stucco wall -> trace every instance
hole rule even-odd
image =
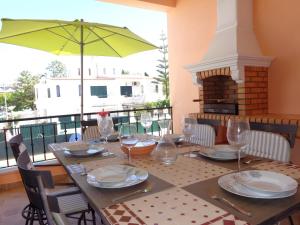
[[[192,112],[199,112],[199,104],[191,102],[194,99],[198,99],[198,90],[196,86],[192,84],[191,74],[184,68],[185,65],[197,63],[200,60],[207,49],[216,29],[216,1],[208,0],[178,0],[175,8],[170,9],[168,12],[168,35],[169,53],[170,75],[170,85],[171,101],[174,111],[174,124],[175,132],[180,132],[180,122],[183,115]]]
[[[300,103],[299,99],[300,93],[300,16],[300,0],[287,0],[283,2],[282,0],[253,0],[254,4],[254,30],[263,53],[267,55],[276,57],[269,70],[269,112],[279,114],[300,114]],[[174,115],[175,131],[179,133],[180,121],[183,115],[190,112],[198,112],[198,103],[193,103],[192,100],[197,99],[198,92],[196,86],[192,85],[191,75],[184,69],[184,65],[198,63],[207,49],[215,32],[216,24],[216,0],[177,0],[176,7],[167,7],[168,19],[169,55],[170,73],[171,102],[174,108]],[[140,1],[134,0],[130,0],[131,5],[140,6]],[[167,10],[157,3],[156,8],[159,10]],[[116,2],[123,3],[123,0],[105,0]]]
[[[264,54],[276,57],[269,70],[269,112],[272,113],[295,114],[300,114],[300,103],[299,99],[300,93],[300,15],[300,0],[288,0],[284,1],[278,0],[254,0],[254,29],[259,43]]]
[[[269,112],[279,114],[300,114],[300,50],[300,21],[299,17],[300,13],[300,1],[296,0],[288,0],[283,4],[281,0],[254,0],[254,30],[263,53],[275,57],[269,71]],[[175,130],[178,131],[180,118],[185,113],[198,111],[198,103],[192,103],[192,99],[197,99],[197,89],[192,85],[191,77],[187,71],[183,68],[184,65],[196,63],[201,59],[209,44],[215,32],[216,20],[216,1],[208,0],[178,0],[176,7],[171,9],[168,13],[168,29],[170,61],[171,89],[171,99],[174,110]]]

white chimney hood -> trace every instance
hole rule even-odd
[[[232,79],[239,83],[244,82],[244,66],[256,66],[269,67],[273,57],[263,56],[260,49],[260,48],[253,30],[253,4],[252,0],[217,0],[217,26],[215,35],[212,42],[203,58],[198,64],[185,66],[185,68],[191,72],[193,76],[193,80],[195,84],[202,84],[202,81],[196,76],[197,72],[205,71],[215,69],[226,67],[230,67]]]

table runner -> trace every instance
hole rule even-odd
[[[231,200],[235,200],[238,205],[242,203],[248,204],[254,204],[255,207],[261,207],[262,210],[252,209],[264,213],[264,203],[255,204],[257,200],[244,198],[234,195],[222,190],[217,184],[218,177],[224,174],[232,172],[231,168],[236,168],[236,162],[233,162],[233,167],[229,166],[225,168],[222,163],[215,162],[201,158],[188,158],[180,155],[174,165],[166,166],[146,156],[141,158],[135,156],[133,160],[133,165],[147,169],[153,178],[162,180],[171,184],[165,186],[166,189],[136,196],[125,200],[119,204],[113,204],[108,202],[107,206],[96,205],[96,207],[107,219],[112,225],[132,225],[137,224],[168,225],[203,224],[201,225],[216,224],[238,224],[243,225],[249,222],[255,224],[265,221],[268,216],[262,215],[259,221],[254,218],[249,218],[238,213],[234,210],[210,198],[211,194],[223,195]],[[88,170],[111,164],[126,164],[128,162],[121,151],[119,143],[112,143],[108,145],[110,151],[116,153],[118,157],[114,158],[98,159],[93,159],[79,163]],[[284,165],[273,162],[263,162],[252,167],[256,169],[277,170],[299,179],[299,167],[294,165]],[[289,211],[289,207],[295,207],[300,204],[299,193],[291,199],[284,199],[277,202],[284,203],[282,209],[287,209],[285,216]],[[81,186],[82,190],[93,189],[96,197],[98,193],[104,193],[105,189],[100,191],[96,188],[89,186],[85,180],[85,184]],[[271,214],[278,215],[283,211],[277,210],[273,203],[278,200],[271,200],[270,207],[275,207]],[[178,149],[180,153],[194,150],[195,146]],[[192,214],[196,211],[207,213],[199,217],[199,213]],[[84,178],[78,174],[74,174],[79,180]],[[167,193],[172,197],[169,199],[163,196]],[[163,198],[168,199],[164,201],[158,201]],[[164,211],[157,211],[157,209],[164,209]],[[90,200],[97,202],[95,198]],[[185,209],[187,212],[180,212]],[[154,220],[158,217],[159,221]],[[175,201],[175,205],[171,206]],[[213,214],[206,214],[209,212]],[[172,199],[173,197],[178,200]],[[133,189],[138,187],[132,187]]]

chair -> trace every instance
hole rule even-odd
[[[249,133],[249,137],[250,141],[246,148],[245,148],[244,152],[250,155],[279,161],[284,162],[289,162],[290,158],[290,152],[291,150],[289,142],[282,136],[281,135],[269,132],[262,131],[250,130]]]
[[[255,130],[250,130],[250,142],[244,151],[247,154],[269,159],[275,160],[287,163],[290,162],[290,156],[291,146],[294,145],[297,128],[296,124],[291,126],[290,125],[272,124],[266,124],[250,123],[250,128]],[[283,136],[277,133],[281,132],[287,132],[289,139],[287,139]],[[288,216],[289,224],[294,225],[292,216]],[[276,132],[276,133],[267,132],[262,130],[266,130]]]
[[[36,211],[37,216],[40,224],[45,224],[45,220],[50,225],[60,224],[60,225],[64,224],[68,224],[66,216],[64,214],[52,212],[50,210],[50,206],[48,202],[47,195],[45,190],[45,186],[51,186],[51,174],[49,177],[49,171],[40,171],[32,170],[27,168],[28,161],[30,161],[27,154],[21,153],[18,161],[18,165],[19,171],[21,176],[24,181],[24,187],[32,205]],[[49,199],[54,200],[55,198],[54,196],[50,196]]]
[[[58,192],[50,192],[48,191],[54,188],[54,183],[50,171],[35,170],[29,167],[30,161],[29,155],[24,150],[19,156],[17,163],[18,167],[30,204],[29,210],[27,212],[27,216],[26,225],[29,221],[31,225],[34,220],[38,220],[40,225],[45,225],[44,221],[50,217],[46,214],[47,208],[48,203],[49,205],[49,210],[55,213],[60,213],[61,215],[55,215],[58,217],[62,217],[62,215],[72,218],[78,219],[78,224],[80,224],[83,220],[86,225],[86,221],[85,212],[92,212],[93,220],[93,224],[95,224],[95,217],[94,212],[88,205],[85,199],[78,189],[76,188]],[[45,209],[45,197],[43,201],[43,195],[47,196],[47,204]],[[81,214],[79,218],[72,216],[79,213]],[[41,179],[43,185],[39,185],[38,179]]]
[[[275,133],[279,134],[283,136],[287,139],[289,143],[291,148],[293,148],[295,143],[295,140],[297,132],[297,125],[293,124],[274,124],[260,123],[250,122],[250,126],[251,130],[257,130]]]
[[[56,208],[58,213],[62,213],[68,216],[71,216],[75,214],[82,213],[78,221],[78,225],[82,220],[86,221],[85,217],[85,213],[92,211],[93,217],[94,220],[94,213],[88,205],[77,187],[70,187],[72,188],[67,188],[51,193],[51,195],[57,197]],[[11,139],[10,143],[14,153],[17,157],[17,163],[20,173],[25,170],[33,172],[30,174],[42,174],[48,178],[44,183],[45,187],[53,189],[54,185],[50,171],[41,171],[36,170],[30,159],[28,152],[25,146],[22,141],[22,135],[20,134]],[[21,177],[30,203],[23,209],[22,214],[23,217],[26,221],[26,225],[29,223],[31,224],[35,221],[37,221],[42,225],[42,220],[45,220],[45,215],[43,209],[40,204],[36,204],[35,198],[31,196],[27,189],[30,179],[26,177],[26,179],[21,173]]]
[[[17,163],[17,160],[20,153],[26,150],[27,152],[27,149],[23,142],[23,135],[21,134],[19,134],[14,136],[9,139],[9,143],[11,147],[14,157]],[[53,162],[46,164],[36,164],[33,166],[38,167],[42,167],[57,166],[61,166],[61,164],[57,162],[51,163]]]
[[[227,128],[221,124],[221,120],[213,119],[200,119],[200,118],[196,121],[200,124],[204,124],[212,126],[215,130],[216,137],[215,140],[215,144],[224,144],[228,143],[227,140],[226,134]]]
[[[190,142],[194,144],[202,145],[203,146],[210,147],[214,146],[215,142],[215,131],[213,127],[209,125],[203,124],[194,124],[193,133],[192,137],[190,138]]]
[[[100,138],[100,133],[98,127],[97,120],[90,120],[84,121],[85,120],[81,121],[82,131],[83,131],[82,138],[83,141],[89,141],[96,140]]]
[[[17,163],[17,160],[20,154],[24,151],[26,151],[28,155],[28,151],[24,143],[23,142],[23,135],[21,134],[19,134],[10,138],[9,143],[13,153],[14,157]],[[49,164],[34,164],[30,161],[32,167],[40,167],[38,168],[53,166],[60,166],[62,165],[58,163],[54,164],[53,163]],[[63,186],[70,185],[74,185],[74,183],[56,183],[56,185],[65,185]]]

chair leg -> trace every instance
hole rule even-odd
[[[39,223],[41,225],[45,225],[43,216],[43,212],[41,210],[37,210],[37,214]]]
[[[84,225],[87,225],[86,216],[84,211],[83,216]]]
[[[31,214],[30,221],[30,225],[33,225],[35,215],[36,211],[36,210],[37,209],[33,208]]]
[[[32,214],[31,210],[28,210],[27,213],[26,217],[22,216],[26,219],[25,225],[28,225],[30,221],[31,215]]]
[[[77,225],[81,225],[81,223],[83,216],[83,212],[78,219]]]
[[[290,225],[294,225],[293,219],[292,216],[288,216],[289,221]]]
[[[95,211],[92,209],[91,208],[92,218],[93,225],[96,225],[96,222]]]

